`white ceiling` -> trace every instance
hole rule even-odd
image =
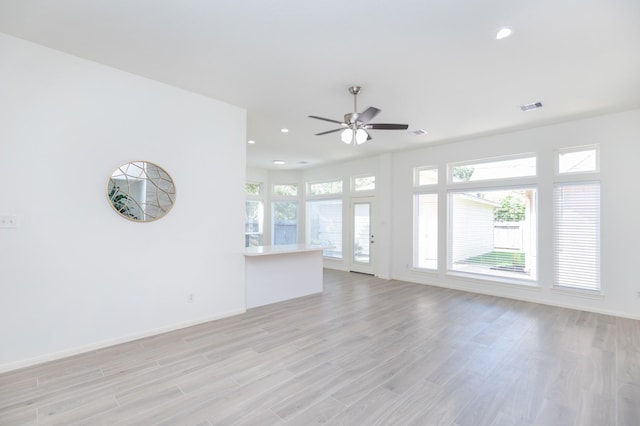
[[[246,108],[248,112],[247,138],[258,142],[246,147],[249,167],[293,169],[481,135],[536,126],[640,106],[640,0],[400,0],[392,1],[337,0],[309,1],[299,0],[0,0],[0,31],[21,38]],[[383,110],[373,122],[410,124],[409,130],[424,129],[429,133],[413,137],[402,131],[372,131],[373,140],[359,147],[343,145],[338,132],[320,137],[313,134],[337,127],[330,123],[306,118],[315,115],[341,120],[344,114],[352,111],[353,101],[346,89],[353,84],[363,86],[357,109],[375,106]],[[495,34],[502,25],[514,28],[512,37],[496,41]],[[518,106],[542,100],[544,109],[523,113]],[[286,166],[273,166],[274,158],[288,161]],[[291,129],[287,135],[280,132],[282,126]]]

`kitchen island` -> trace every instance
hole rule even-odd
[[[291,244],[284,245],[247,247],[244,252],[245,260],[246,304],[247,309],[317,293],[321,293],[323,289],[323,261],[322,250],[328,247],[305,244]]]

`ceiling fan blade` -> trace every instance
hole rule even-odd
[[[409,126],[406,124],[392,124],[376,123],[366,124],[365,128],[369,129],[388,130],[404,130],[408,129]]]
[[[316,135],[323,135],[340,131],[344,130],[344,128],[337,128],[339,129],[335,129],[319,133],[315,134]]]
[[[367,123],[371,120],[381,112],[381,110],[374,107],[369,107],[363,112],[357,115],[357,121],[359,121],[363,123]]]
[[[309,118],[312,118],[317,119],[334,123],[339,124],[344,124],[343,122],[331,119],[321,117],[317,116],[310,115]]]

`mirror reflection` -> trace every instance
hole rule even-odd
[[[156,220],[167,214],[175,202],[176,194],[174,182],[166,171],[160,167],[152,163],[144,161],[135,161],[124,164],[114,171],[109,179],[107,187],[107,196],[112,207],[124,218],[135,221],[147,222]]]

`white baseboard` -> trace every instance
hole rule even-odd
[[[400,276],[395,276],[391,279],[419,284],[467,292],[511,299],[551,306],[589,312],[618,317],[636,320],[640,320],[640,314],[631,313],[622,311],[586,306],[575,303],[565,302],[557,300],[551,300],[535,297],[526,296],[525,290],[531,290],[523,286],[523,294],[519,295],[509,294],[499,291],[500,283],[493,283],[496,287],[493,289],[486,287],[469,288],[468,286],[460,285],[453,283],[444,283],[437,280],[430,280],[427,282],[408,275],[402,275]]]
[[[174,324],[124,336],[92,343],[23,360],[4,364],[0,364],[0,373],[7,372],[73,356],[136,340],[201,324],[245,313],[247,309],[241,309],[223,313],[209,317],[188,321],[182,323]]]

